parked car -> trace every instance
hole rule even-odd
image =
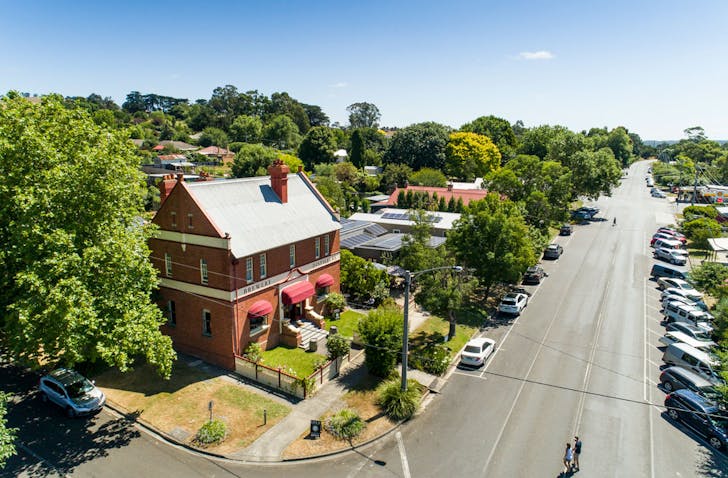
[[[568,236],[572,234],[573,230],[572,225],[570,224],[563,224],[560,229],[560,230],[559,234],[563,236]]]
[[[672,235],[671,237],[670,235],[665,233],[657,232],[652,237],[650,243],[652,247],[656,241],[662,239],[668,240],[672,239]]]
[[[683,279],[666,277],[662,277],[657,279],[658,288],[662,290],[670,288],[676,288],[682,290],[688,298],[695,298],[695,300],[702,299],[703,294],[695,289],[694,289],[692,285]]]
[[[498,307],[498,311],[502,313],[515,315],[519,315],[526,306],[528,302],[528,295],[521,293],[511,293],[506,294],[502,299]]]
[[[662,359],[666,364],[678,366],[692,371],[714,384],[722,384],[723,381],[718,372],[720,363],[715,355],[695,348],[685,343],[675,343],[668,345],[663,355]]]
[[[697,340],[686,334],[678,331],[668,331],[658,340],[661,344],[668,346],[674,343],[685,343],[699,350],[710,351],[716,344],[712,341],[703,341]]]
[[[676,265],[684,265],[687,263],[688,253],[687,251],[680,249],[676,249],[656,248],[653,254],[655,258],[661,259]]]
[[[523,284],[539,284],[543,278],[547,276],[544,270],[539,266],[532,266],[526,269],[523,279]]]
[[[477,367],[482,366],[495,349],[495,341],[491,339],[483,337],[470,340],[466,345],[461,355],[460,363],[463,365]]]
[[[683,389],[687,389],[712,400],[719,398],[720,394],[713,384],[693,372],[680,367],[671,366],[664,369],[660,376],[660,381],[662,386],[665,391],[670,392]]]
[[[666,198],[666,194],[662,191],[658,189],[651,192],[651,196],[653,197],[660,198]]]
[[[548,245],[543,254],[543,259],[551,259],[553,260],[558,259],[563,252],[563,248],[561,245],[554,243]]]
[[[661,301],[665,301],[666,299],[671,298],[681,301],[690,305],[694,305],[702,310],[707,311],[708,309],[707,305],[701,299],[697,299],[689,297],[687,293],[681,289],[673,288],[664,289],[661,295]],[[676,299],[675,296],[682,298],[680,299]]]
[[[667,395],[664,402],[669,418],[681,422],[706,439],[713,448],[723,451],[728,445],[728,416],[725,411],[720,409],[715,402],[690,390],[680,389]]]
[[[651,270],[650,274],[653,278],[658,279],[662,277],[677,278],[685,280],[688,276],[687,271],[674,267],[668,266],[661,264],[654,264]]]
[[[46,402],[50,401],[61,407],[69,417],[92,414],[100,410],[103,406],[106,400],[104,393],[94,385],[94,383],[72,369],[60,368],[40,378],[39,385],[42,400]]]
[[[676,239],[671,238],[669,239],[659,239],[655,241],[651,246],[655,248],[676,249],[684,249],[685,245],[680,241]]]
[[[674,322],[667,325],[666,331],[670,332],[674,331],[678,331],[687,335],[698,341],[708,342],[713,343],[710,335],[695,325],[683,322]]]
[[[656,233],[659,233],[666,234],[673,237],[673,238],[682,242],[685,243],[687,242],[687,238],[681,233],[673,229],[665,227],[664,227],[657,229]]]

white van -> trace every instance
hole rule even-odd
[[[698,340],[690,336],[683,332],[677,331],[668,331],[659,340],[659,342],[667,346],[668,346],[674,343],[685,343],[699,350],[710,351],[712,347],[716,345],[715,342],[706,340]]]
[[[668,346],[663,356],[663,361],[668,364],[678,366],[692,371],[714,384],[723,383],[719,375],[717,369],[720,364],[714,357],[703,351],[697,349],[685,343],[673,343]]]
[[[670,301],[662,305],[666,323],[679,322],[683,322],[692,324],[698,327],[702,330],[708,333],[712,333],[713,329],[712,324],[713,316],[695,306],[690,305],[677,301]]]

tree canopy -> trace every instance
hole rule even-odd
[[[490,138],[497,147],[504,159],[509,159],[515,152],[517,144],[517,139],[512,127],[507,120],[490,115],[491,116],[482,116],[469,123],[462,126],[459,130],[466,132],[476,133]]]
[[[406,165],[415,170],[427,167],[443,170],[446,158],[446,148],[449,138],[449,127],[433,122],[426,122],[412,125],[397,131],[392,138],[383,158],[385,164],[393,163]]]
[[[4,246],[0,253],[0,312],[8,352],[36,365],[49,362],[72,366],[80,362],[103,362],[126,370],[141,355],[165,376],[169,375],[175,355],[169,337],[162,335],[158,327],[164,322],[161,310],[150,300],[157,283],[157,273],[150,261],[147,240],[153,231],[140,220],[146,189],[133,146],[124,134],[95,124],[84,110],[64,108],[60,96],[46,96],[37,106],[22,98],[10,96],[0,99],[0,241]]]
[[[446,150],[446,170],[449,175],[467,181],[471,181],[478,177],[482,177],[500,167],[501,155],[494,143],[486,136],[470,132],[455,132],[450,135]]]
[[[349,114],[349,118],[350,128],[377,128],[379,125],[379,120],[381,116],[379,109],[374,104],[366,102],[360,102],[349,105],[346,109]]]

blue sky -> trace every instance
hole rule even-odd
[[[256,89],[266,94],[284,90],[301,102],[320,105],[333,121],[347,124],[346,105],[363,100],[378,105],[384,126],[401,126],[428,120],[457,127],[480,116],[492,114],[514,122],[521,119],[527,126],[562,124],[576,131],[595,127],[624,125],[644,139],[680,139],[684,128],[701,125],[711,139],[728,139],[728,2],[722,1],[495,1],[278,1],[240,2],[134,1],[0,1],[0,93],[12,90],[41,94],[56,92],[69,96],[96,94],[112,97],[120,104],[131,90],[192,99],[209,98],[214,87],[232,84],[242,91]]]

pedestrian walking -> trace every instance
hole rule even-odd
[[[616,226],[616,217],[613,218],[613,224],[611,225]]]
[[[564,469],[563,473],[564,475],[568,473],[571,469],[571,465],[573,460],[573,451],[571,445],[571,443],[567,443],[563,460],[564,465]]]
[[[578,470],[580,469],[579,460],[582,446],[582,442],[577,435],[574,438],[574,448],[573,446],[574,454],[574,469]]]

